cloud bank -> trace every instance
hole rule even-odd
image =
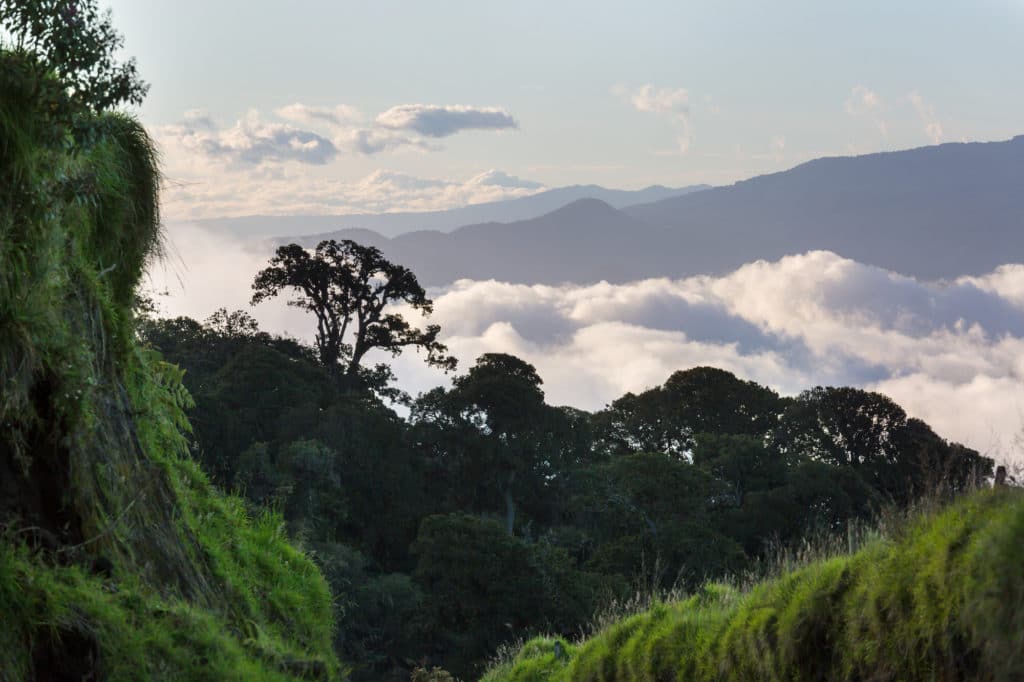
[[[442,210],[474,204],[527,196],[546,189],[546,185],[491,169],[466,179],[425,178],[383,169],[353,180],[313,177],[291,169],[248,168],[216,174],[217,181],[198,179],[187,182],[169,182],[163,190],[163,212],[173,219],[253,215],[321,215]]]
[[[341,161],[353,159],[365,168],[366,158],[385,153],[430,153],[441,149],[437,140],[468,130],[505,130],[519,127],[511,114],[501,108],[413,104],[395,106],[372,118],[352,106],[342,104],[328,107],[293,103],[274,110],[271,119],[254,110],[230,126],[222,126],[205,110],[189,110],[175,124],[156,126],[151,131],[163,154],[165,175],[164,214],[179,219],[261,214],[267,215],[385,211],[440,210],[468,204],[517,197],[543,186],[493,170],[487,176],[465,181],[452,180],[436,181],[432,186],[444,189],[434,200],[401,192],[380,203],[381,193],[365,190],[374,183],[373,176],[359,180],[331,178],[328,174],[339,169]]]
[[[436,309],[431,321],[442,325],[446,342],[465,368],[484,352],[511,352],[538,366],[550,402],[597,410],[624,393],[661,384],[674,370],[712,364],[789,394],[817,385],[854,385],[885,393],[946,436],[998,457],[1021,457],[1012,451],[1014,438],[1024,424],[1024,265],[1007,265],[984,277],[929,284],[849,260],[828,252],[812,252],[775,261],[748,264],[725,276],[646,280],[622,285],[531,286],[488,281],[463,281],[432,293]],[[173,295],[165,300],[166,312],[203,318],[219,306],[246,307],[252,275],[265,264],[269,251],[240,248],[194,227],[183,226],[170,235],[188,269],[154,274],[154,285],[168,287]],[[267,304],[254,311],[268,329],[302,337],[311,335],[311,322],[294,310]],[[415,393],[448,380],[413,356],[399,358],[394,367],[405,388]],[[218,254],[230,254],[226,267]]]
[[[289,123],[264,123],[259,112],[253,111],[232,126],[221,128],[205,110],[193,110],[185,113],[180,123],[156,127],[155,135],[163,144],[214,159],[225,159],[252,164],[291,162],[322,164],[332,160],[343,150],[349,153],[372,155],[386,150],[407,147],[422,151],[436,150],[428,139],[448,137],[466,130],[502,130],[518,128],[518,124],[511,114],[500,108],[457,105],[404,104],[393,107],[379,114],[370,126],[366,126],[366,116],[356,108],[348,105],[325,107],[294,103],[274,110],[274,116]],[[296,128],[293,123],[302,124],[305,128]]]

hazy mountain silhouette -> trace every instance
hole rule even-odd
[[[430,285],[447,283],[459,278],[494,279],[523,282],[595,281],[602,279],[624,281],[635,277],[636,265],[643,257],[644,241],[635,239],[636,234],[650,231],[649,226],[626,215],[600,200],[582,199],[536,219],[509,223],[494,222],[463,227],[451,233],[435,231],[419,231],[388,238],[367,230],[345,230],[334,234],[332,238],[353,240],[362,244],[377,246],[391,259],[411,268],[422,283]],[[302,244],[315,245],[324,235],[299,239]]]
[[[531,219],[556,210],[576,200],[587,198],[599,199],[615,207],[619,207],[662,200],[709,188],[709,185],[697,185],[681,188],[670,188],[658,185],[638,190],[624,190],[610,189],[595,185],[576,185],[541,192],[527,197],[477,204],[443,211],[340,215],[334,216],[252,216],[201,220],[199,224],[243,237],[293,237],[347,229],[363,229],[372,230],[383,236],[394,236],[418,230],[433,230],[447,232],[466,225],[489,222],[510,222]]]
[[[391,239],[366,231],[342,231],[301,240],[312,246],[322,237],[347,238],[378,246],[390,258],[411,268],[426,285],[446,284],[460,278],[494,279],[533,283],[627,281],[647,277],[721,273],[758,259],[773,259],[814,249],[826,249],[859,261],[926,279],[984,273],[1003,263],[1024,262],[1024,135],[1005,142],[951,144],[863,156],[818,159],[779,173],[756,177],[736,184],[618,210],[596,199],[581,200],[538,218],[504,224],[491,223],[467,226],[448,234],[432,231],[411,232]]]
[[[814,160],[781,173],[765,175],[697,195],[628,208],[627,215],[673,231],[672,244],[688,246],[687,267],[716,272],[756,258],[771,258],[815,248],[828,249],[855,260],[928,279],[981,273],[1006,262],[1024,262],[1024,135],[1008,141],[983,143],[952,143],[904,151]]]

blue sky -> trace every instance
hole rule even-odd
[[[170,216],[254,213],[330,213],[442,207],[579,182],[634,189],[650,184],[726,183],[821,156],[906,148],[944,141],[1004,139],[1024,132],[1024,3],[1020,0],[953,2],[514,2],[255,2],[180,0],[113,0],[114,17],[152,90],[141,115],[164,144],[167,174],[177,183],[166,199]],[[400,125],[382,128],[380,115],[402,105],[430,105],[435,119],[461,104],[463,117],[482,111],[506,115],[515,125],[464,129],[442,137]],[[274,154],[275,144],[301,150],[317,143],[328,155]],[[309,112],[340,107],[346,116],[328,126]],[[301,104],[306,116],[281,117],[281,110]],[[493,169],[523,181],[494,180]],[[188,110],[193,124],[181,127]]]

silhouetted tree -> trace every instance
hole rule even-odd
[[[279,247],[269,266],[258,273],[253,284],[252,305],[274,297],[289,288],[297,294],[287,304],[313,313],[317,318],[316,346],[321,363],[332,371],[341,363],[344,375],[350,379],[360,377],[362,359],[369,351],[377,349],[395,356],[407,348],[424,349],[427,354],[427,363],[449,371],[455,368],[456,360],[447,354],[447,348],[436,339],[441,327],[429,324],[424,330],[413,327],[399,314],[387,311],[392,305],[403,304],[428,316],[434,305],[409,269],[386,260],[378,249],[360,245],[350,240],[320,242],[312,254],[296,243]],[[392,375],[379,366],[370,372],[381,375],[375,383],[386,382]]]
[[[688,370],[675,372],[664,384],[639,394],[627,393],[595,416],[597,427],[607,449],[613,452],[660,452],[678,457],[684,456],[695,447],[697,434],[704,433],[763,435],[772,427],[785,403],[775,392],[754,382],[742,380],[727,371],[710,367],[696,367]]]
[[[772,434],[772,440],[781,451],[856,470],[873,488],[900,504],[926,492],[959,491],[972,487],[991,474],[993,461],[962,445],[946,443],[920,420],[909,419],[902,408],[884,395],[849,387],[817,387],[802,393],[792,402]]]

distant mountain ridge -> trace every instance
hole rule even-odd
[[[490,222],[511,222],[531,219],[556,210],[579,199],[594,198],[618,208],[636,204],[652,202],[710,188],[710,185],[696,185],[679,188],[672,188],[656,185],[637,190],[610,189],[596,185],[575,185],[543,191],[529,196],[470,205],[453,209],[437,211],[319,216],[252,216],[201,220],[197,222],[203,226],[245,237],[295,237],[348,229],[371,230],[383,236],[390,237],[414,231],[429,230],[447,232],[466,225]]]
[[[987,272],[1001,264],[1024,261],[1024,135],[1004,142],[956,143],[853,157],[824,158],[804,163],[789,170],[663,200],[618,209],[597,199],[583,199],[540,217],[505,224],[487,223],[463,226],[453,232],[419,231],[388,238],[368,231],[341,231],[301,239],[302,244],[313,245],[322,238],[348,238],[380,247],[387,257],[410,267],[427,285],[444,285],[461,278],[494,279],[526,283],[585,283],[603,280],[622,282],[649,277],[723,273],[749,262],[820,249],[922,279],[939,279]]]

